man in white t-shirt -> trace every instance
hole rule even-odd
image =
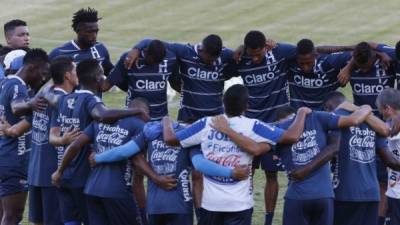
[[[400,172],[388,168],[388,184],[386,194],[388,198],[388,217],[390,221],[386,224],[391,225],[395,225],[400,224]],[[400,116],[400,91],[392,88],[387,88],[380,93],[376,100],[376,104],[380,113],[381,113],[384,119],[389,123],[391,123],[391,120],[395,118]],[[393,154],[397,160],[400,160],[400,133],[398,133],[388,138],[388,145],[390,150]]]
[[[254,154],[257,155],[264,153],[277,143],[295,143],[300,136],[304,128],[304,120],[306,115],[312,111],[307,108],[303,108],[299,109],[296,119],[290,127],[286,131],[279,128],[268,125],[255,119],[248,118],[242,115],[247,110],[248,93],[247,89],[242,85],[238,84],[230,87],[226,92],[223,99],[225,111],[225,116],[228,120],[231,132],[220,132],[213,128],[213,117],[207,117],[199,120],[187,128],[180,131],[175,134],[172,128],[171,123],[168,117],[163,119],[163,132],[165,142],[170,145],[180,145],[187,147],[201,144],[201,150],[206,158],[222,165],[234,168],[238,166],[245,165],[251,167]],[[199,225],[213,225],[218,224],[231,225],[250,225],[254,202],[253,197],[252,176],[245,180],[240,181],[229,178],[204,176],[203,184],[204,188],[202,195],[201,210]]]

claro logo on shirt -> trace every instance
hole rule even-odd
[[[361,83],[358,83],[354,84],[354,92],[359,93],[370,94],[374,93],[378,93],[382,92],[385,88],[389,88],[391,86],[387,85],[388,80],[386,80],[381,83],[383,84],[371,85]]]
[[[268,73],[256,74],[251,74],[244,76],[244,82],[247,84],[253,84],[262,83],[271,80],[275,78],[275,72],[266,72]]]
[[[301,86],[308,87],[322,87],[325,83],[329,81],[326,77],[326,74],[321,75],[323,76],[320,75],[319,74],[317,78],[309,78],[299,75],[295,75],[294,78],[294,82],[297,84]]]
[[[218,80],[220,75],[222,75],[217,71],[209,71],[203,70],[199,68],[191,67],[189,67],[188,70],[188,74],[190,77],[199,79],[204,80]]]
[[[136,86],[138,89],[149,90],[164,90],[166,87],[166,81],[155,81],[143,80],[140,80],[136,81]]]

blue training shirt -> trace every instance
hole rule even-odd
[[[58,108],[58,116],[53,118],[52,119],[52,127],[61,127],[61,134],[62,134],[68,131],[72,128],[79,128],[82,132],[92,121],[91,112],[97,104],[103,104],[100,98],[96,96],[91,92],[87,90],[78,90],[68,95],[63,96],[59,100],[57,110]],[[85,185],[86,179],[89,173],[89,165],[88,161],[89,151],[89,146],[85,146],[65,170],[61,180],[61,186],[76,188],[82,187]],[[63,154],[68,146],[62,146],[59,152]],[[62,160],[62,157],[58,158]]]
[[[53,172],[57,170],[58,155],[62,154],[64,152],[58,153],[56,148],[49,143],[49,136],[51,124],[51,120],[52,116],[56,116],[54,108],[48,105],[45,111],[38,112],[34,111],[32,117],[32,140],[30,158],[29,162],[28,177],[28,184],[33,186],[48,187],[52,186],[51,180],[51,176]],[[50,90],[53,94],[61,96],[68,94],[66,91],[60,88],[55,88]]]
[[[335,200],[342,201],[369,202],[367,201],[380,201],[379,186],[377,177],[376,158],[376,151],[380,151],[383,149],[387,148],[387,140],[374,132],[365,122],[357,126],[341,129],[341,140],[340,149],[336,163],[334,181]],[[346,116],[352,114],[342,109],[334,111],[336,115],[341,115]]]
[[[130,160],[122,160],[116,162],[99,164],[91,170],[86,183],[84,191],[85,194],[106,198],[132,198],[132,187],[131,183],[132,173],[132,166]],[[143,130],[144,122],[136,117],[126,117],[112,124],[99,123],[94,121],[85,129],[84,133],[89,137],[93,144],[93,150],[97,153],[108,151],[113,148],[124,144],[129,141],[133,137],[137,135]]]
[[[30,136],[30,131],[17,138],[5,136],[0,136],[0,168],[6,168],[13,169],[19,176],[26,177],[27,173],[28,164],[30,147],[30,140],[28,140]],[[24,99],[27,100],[29,99],[28,88],[25,82],[18,76],[10,75],[5,79],[0,82],[0,117],[4,117],[5,119],[11,126],[16,124],[24,118],[16,116],[12,113],[11,107],[11,103],[16,100]],[[4,169],[0,169],[0,173]]]
[[[327,136],[329,130],[333,130],[338,128],[339,116],[329,113],[317,111],[314,111],[306,117],[304,130],[298,142],[292,145],[277,145],[277,151],[281,158],[283,164],[288,171],[301,167],[311,162],[319,152],[323,151],[327,144]],[[329,163],[325,163],[322,167],[314,171],[303,180],[301,181],[297,181],[289,180],[288,188],[284,198],[298,200],[307,200],[325,198],[333,198],[334,194],[331,179]],[[278,124],[277,126],[286,129],[290,126],[294,119],[292,118]],[[329,135],[337,135],[337,133],[330,132],[332,133]]]

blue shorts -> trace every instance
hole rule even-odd
[[[45,187],[29,186],[29,221],[33,223],[43,224],[50,225],[62,225],[59,207],[58,195],[56,187]]]
[[[253,161],[253,167],[259,169],[261,164],[261,169],[267,172],[274,172],[283,171],[285,170],[283,164],[282,164],[280,159],[273,150],[268,152],[260,156],[255,157]]]
[[[377,176],[379,183],[383,183],[387,184],[388,178],[387,168],[385,164],[384,164],[380,158],[381,157],[377,157],[376,160]]]
[[[334,201],[334,225],[356,225],[360,224],[365,225],[377,225],[378,217],[379,206],[379,202],[356,202],[338,201]]]
[[[334,213],[333,204],[333,198],[322,198],[324,199],[307,200],[303,200],[285,199],[283,217],[283,225],[333,225],[333,211]]]
[[[3,197],[16,194],[22,192],[28,192],[27,176],[25,172],[16,168],[7,168],[1,167],[0,170],[0,197]]]
[[[248,209],[243,211],[235,212],[219,212],[209,211],[201,207],[200,212],[200,218],[198,222],[198,225],[251,225],[253,209]]]
[[[89,220],[90,225],[141,225],[141,218],[139,210],[133,196],[130,198],[104,198],[95,196],[87,195],[86,197],[88,210]]]
[[[388,197],[388,207],[387,216],[389,219],[389,223],[388,221],[387,225],[396,225],[400,224],[400,199],[396,199]]]
[[[150,214],[148,215],[149,221],[149,225],[193,225],[193,214],[191,213],[187,214]]]
[[[85,225],[89,223],[88,222],[86,202],[86,197],[83,192],[83,188],[64,188],[62,187],[58,189],[58,193],[60,206],[61,217],[63,222],[78,221],[82,221]]]

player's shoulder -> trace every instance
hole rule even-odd
[[[97,49],[101,49],[107,51],[108,51],[106,45],[104,43],[100,42],[95,42],[97,43],[93,46],[96,47]]]

